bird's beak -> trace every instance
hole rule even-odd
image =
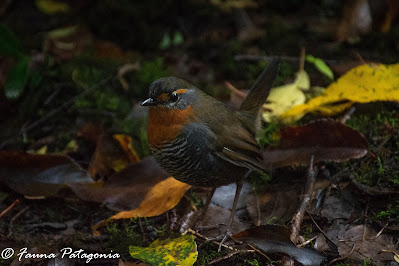
[[[156,105],[156,101],[152,98],[149,98],[147,99],[141,103],[141,106],[154,106]]]

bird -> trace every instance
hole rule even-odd
[[[233,110],[185,80],[175,77],[167,77],[159,78],[150,85],[148,98],[141,103],[142,106],[149,106],[148,125],[147,130],[148,140],[154,157],[164,170],[176,179],[193,186],[210,187],[211,189],[205,203],[201,216],[205,214],[217,187],[233,183],[237,183],[231,214],[225,234],[220,237],[224,239],[220,243],[219,250],[222,243],[231,236],[230,232],[243,182],[251,171],[266,171],[263,161],[262,153],[256,137],[261,125],[260,112],[279,72],[280,60],[274,56],[267,66],[258,77],[238,110]]]

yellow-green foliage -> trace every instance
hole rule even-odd
[[[143,261],[152,265],[178,265],[187,266],[192,265],[196,262],[198,255],[197,248],[196,244],[192,235],[182,235],[182,236],[172,239],[169,238],[164,240],[157,239],[147,247],[129,246],[129,252],[132,257]]]

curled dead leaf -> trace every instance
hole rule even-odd
[[[263,152],[264,162],[267,168],[273,168],[291,165],[308,165],[312,155],[314,155],[314,162],[327,161],[342,162],[350,159],[363,157],[367,153],[368,143],[366,139],[361,133],[334,120],[322,119],[300,126],[287,127],[280,131],[280,143],[276,146],[266,148]]]

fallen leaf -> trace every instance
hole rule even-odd
[[[272,88],[266,102],[263,106],[263,108],[271,111],[265,111],[261,114],[265,120],[269,122],[275,117],[278,117],[285,112],[291,108],[298,105],[302,104],[307,100],[302,90],[309,90],[310,86],[309,76],[306,72],[302,70],[297,73],[296,79],[293,83],[286,85],[274,88]]]
[[[327,161],[342,162],[350,159],[363,157],[367,153],[368,143],[364,136],[359,132],[351,128],[344,125],[340,122],[334,120],[322,119],[300,126],[294,126],[281,129],[279,133],[280,140],[278,145],[264,149],[263,154],[265,166],[271,168],[292,165],[308,165],[312,154],[314,157],[314,163],[322,161]]]
[[[325,115],[334,115],[353,105],[353,103],[365,103],[379,101],[399,101],[399,63],[394,65],[372,64],[365,64],[352,69],[327,88],[325,90],[323,94],[312,99],[305,103],[292,108],[281,115],[281,119],[298,119],[309,112],[319,112]]]
[[[332,71],[328,65],[321,59],[313,56],[311,55],[306,55],[306,61],[307,61],[315,65],[316,68],[323,74],[332,80],[334,80],[334,75]]]
[[[29,197],[43,197],[56,195],[58,191],[70,184],[75,184],[92,183],[93,181],[89,175],[77,164],[68,157],[59,155],[49,155],[29,154],[22,152],[0,151],[0,182],[4,183],[17,192]]]
[[[374,265],[385,265],[393,259],[393,255],[385,252],[380,252],[383,250],[390,250],[396,253],[399,252],[397,249],[392,237],[386,234],[380,234],[377,238],[377,232],[373,229],[366,225],[351,225],[335,224],[326,231],[326,235],[338,246],[339,253],[342,257],[350,255],[349,258],[363,261],[369,258]],[[352,253],[353,246],[355,246],[354,250]]]
[[[119,172],[111,176],[101,185],[86,184],[70,185],[71,189],[82,199],[86,201],[96,202],[104,204],[110,209],[118,211],[137,209],[151,189],[159,183],[167,179],[168,175],[159,165],[153,157],[148,157],[136,163],[130,164],[125,168]],[[169,188],[173,191],[174,187],[173,186]],[[159,205],[158,201],[155,205]]]
[[[169,238],[164,240],[157,239],[147,247],[129,246],[129,252],[132,257],[143,261],[152,265],[177,265],[188,266],[192,265],[196,262],[198,255],[197,246],[192,235],[183,235],[179,237],[172,239]]]
[[[101,179],[102,180],[108,178],[112,174],[120,171],[126,167],[129,163],[133,163],[139,161],[139,158],[132,145],[132,141],[131,137],[126,135],[116,134],[112,135],[105,132],[99,139],[97,143],[96,149],[89,166],[89,171],[93,179],[97,180]]]
[[[70,7],[67,3],[58,1],[50,0],[36,0],[35,2],[38,9],[42,12],[49,15],[52,15],[60,13],[67,13],[70,11]]]
[[[160,215],[171,209],[177,205],[185,193],[191,186],[187,184],[177,180],[172,177],[170,177],[158,183],[148,192],[143,200],[137,208],[133,210],[129,211],[123,211],[118,213],[109,219],[124,219],[140,217],[151,217]]]
[[[290,235],[289,229],[285,227],[276,225],[264,225],[260,226],[254,227],[234,235],[233,234],[233,238],[241,241],[248,242],[255,245],[260,249],[267,254],[278,253],[286,254],[292,257],[297,261],[303,265],[320,265],[327,258],[313,249],[305,247],[306,248],[297,248],[291,241],[289,237]]]

